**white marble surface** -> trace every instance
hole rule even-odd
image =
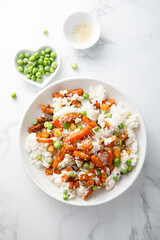
[[[37,239],[78,240],[115,240],[120,239],[139,240],[160,240],[160,182],[159,139],[160,125],[159,121],[160,113],[159,109],[160,95],[160,0],[84,0],[78,1],[68,0],[22,1],[18,0],[12,1],[0,1],[0,28],[1,34],[0,43],[0,86],[1,92],[0,97],[1,107],[0,132],[0,240],[33,240]],[[17,75],[14,68],[13,58],[17,50],[24,48],[35,49],[43,44],[51,43],[60,50],[62,62],[61,68],[55,80],[66,77],[83,76],[98,78],[111,84],[130,96],[141,111],[147,127],[148,142],[146,162],[140,176],[128,191],[113,201],[97,207],[84,208],[65,205],[52,199],[38,189],[28,177],[23,167],[18,146],[18,128],[20,120],[30,101],[37,94],[23,82]],[[89,51],[76,51],[69,47],[62,36],[62,25],[65,18],[69,13],[80,10],[92,12],[98,19],[101,27],[101,37],[97,45]],[[79,66],[79,71],[73,71],[69,65],[75,61]],[[14,101],[10,96],[11,91],[16,91],[18,97]],[[44,29],[48,29],[49,33],[48,37],[42,34]]]

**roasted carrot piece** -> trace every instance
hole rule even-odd
[[[68,172],[72,171],[72,168],[71,167],[67,167],[64,169]]]
[[[49,138],[50,135],[49,132],[45,131],[47,132],[42,132],[41,135],[42,138]]]
[[[120,134],[119,138],[123,140],[126,140],[128,137],[128,135],[126,134]]]
[[[53,98],[59,98],[60,97],[59,93],[55,93],[54,95],[53,93]]]
[[[82,118],[82,114],[80,113],[70,113],[65,115],[61,118],[62,123],[63,122],[65,122],[69,123],[73,122],[76,118]]]
[[[48,152],[53,153],[54,151],[54,145],[52,144],[48,146],[47,149]]]
[[[73,185],[74,185],[73,181],[71,182],[69,182],[69,189],[73,189]]]
[[[97,107],[95,108],[100,108],[100,104],[97,100],[96,103],[93,105]]]
[[[103,122],[105,123],[105,127],[104,125],[105,129],[107,127],[109,129],[111,125],[111,123],[110,125],[107,121]]]
[[[66,137],[66,138],[63,139],[63,142],[67,143],[71,143],[75,142],[75,141],[80,139],[92,132],[92,131],[91,127],[87,126],[77,132],[72,134],[71,135]]]
[[[60,150],[55,159],[52,166],[55,168],[57,168],[59,163],[62,161],[67,151],[67,149],[63,146]]]
[[[109,106],[106,102],[102,102],[100,106],[100,109],[104,111],[107,111],[109,107]]]
[[[43,123],[39,123],[35,125],[28,128],[28,132],[31,133],[41,130],[44,126]]]
[[[67,144],[65,146],[66,149],[72,151],[77,150],[77,147],[73,145],[69,144],[71,145]]]
[[[90,160],[90,155],[81,151],[79,151],[75,150],[73,153],[74,156],[79,158],[82,159]]]
[[[125,151],[128,153],[129,156],[131,152],[131,150],[129,149]]]
[[[106,172],[106,166],[104,165],[102,169],[104,172],[101,174],[100,179],[101,177],[101,182],[104,183],[106,182],[107,173]]]
[[[117,148],[116,148],[112,151],[114,152],[114,156],[117,158],[119,158],[121,154],[120,150]]]
[[[68,175],[64,174],[62,177],[62,182],[68,182],[69,180],[69,179]]]
[[[106,100],[106,102],[109,106],[110,108],[114,103],[115,105],[115,100],[113,99],[108,99],[110,100]]]
[[[86,173],[89,179],[92,179],[94,177],[95,173],[94,171],[94,173],[88,172]]]
[[[81,174],[79,177],[79,179],[83,181],[87,181],[89,179],[87,174]]]
[[[91,142],[87,142],[82,145],[82,150],[86,152],[87,151],[91,151],[93,147]]]
[[[82,121],[88,125],[93,128],[97,126],[97,124],[89,118],[86,116],[84,116],[82,120],[84,120]]]
[[[58,119],[54,119],[52,122],[55,127],[58,128],[64,129],[63,128],[61,124]]]
[[[79,108],[80,106],[81,108],[81,104],[80,101],[76,100],[73,100],[72,103],[72,105],[74,105]]]
[[[83,199],[85,200],[92,194],[93,190],[91,189],[89,189],[88,192],[83,195]]]
[[[36,138],[37,142],[45,143],[49,143],[53,142],[53,139],[49,138],[42,138],[38,137]]]
[[[109,137],[111,138],[111,143],[115,142],[119,141],[118,140],[117,136],[113,135]]]
[[[50,167],[48,168],[46,168],[45,173],[46,171],[46,175],[52,175],[52,168]]]
[[[39,117],[41,118],[37,118],[38,123],[44,123],[46,121],[45,117]]]
[[[78,181],[74,182],[75,189],[76,188],[80,187],[79,186],[79,181]]]
[[[110,170],[111,172],[114,168],[113,163],[113,149],[112,148],[108,148],[107,152],[108,154],[107,159],[107,163]]]
[[[93,154],[91,157],[91,161],[97,166],[101,168],[103,167],[103,163],[97,156]]]
[[[52,107],[46,107],[45,105],[41,105],[41,109],[42,111],[52,115],[54,110],[54,108]]]
[[[79,88],[80,89],[77,89],[69,91],[69,95],[70,93],[73,97],[74,94],[78,94],[79,96],[83,95],[83,89]]]
[[[56,168],[53,170],[55,174],[61,174],[61,169]]]
[[[94,185],[94,181],[92,180],[88,180],[88,182],[87,180],[85,184],[88,186],[93,186]]]

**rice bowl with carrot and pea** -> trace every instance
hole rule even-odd
[[[136,164],[138,157],[138,144],[134,129],[138,127],[138,120],[137,115],[132,113],[124,107],[121,103],[117,103],[115,99],[108,99],[106,90],[100,84],[96,87],[90,87],[85,93],[82,88],[69,91],[65,89],[53,95],[53,100],[52,104],[47,106],[41,105],[42,113],[28,130],[29,134],[27,137],[25,148],[30,155],[31,160],[34,165],[45,170],[46,174],[54,184],[58,186],[64,200],[70,199],[78,196],[85,200],[94,195],[101,188],[107,191],[111,190],[123,175],[127,175]]]

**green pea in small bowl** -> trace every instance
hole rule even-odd
[[[18,51],[15,57],[15,66],[19,76],[22,79],[26,82],[41,89],[43,88],[54,78],[58,71],[60,66],[60,56],[56,49],[50,46],[46,45],[41,47],[34,51],[26,49],[21,49],[23,50]]]

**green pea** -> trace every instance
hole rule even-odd
[[[118,126],[119,129],[123,129],[124,128],[124,124],[122,123],[121,122]]]
[[[47,126],[51,123],[47,121],[44,123],[44,127],[47,128],[49,127]]]
[[[78,65],[75,63],[73,64],[71,64],[72,69],[78,69]]]
[[[35,125],[39,122],[37,120],[33,122],[32,125]]]
[[[49,54],[45,54],[45,58],[46,56],[49,60],[50,56]]]
[[[51,57],[54,58],[56,57],[56,53],[52,51],[50,54]]]
[[[83,164],[83,168],[85,169],[89,169],[89,164],[87,162]]]
[[[75,176],[73,171],[70,171],[68,174],[69,177],[74,177]]]
[[[48,59],[52,62],[55,60],[53,59],[55,58],[51,57]]]
[[[84,109],[81,113],[83,117],[84,116],[88,114],[87,113]]]
[[[45,55],[47,52],[47,54],[51,53],[51,49],[50,48],[46,48],[45,51]]]
[[[94,128],[94,131],[97,132],[101,129],[97,126],[97,127]]]
[[[83,95],[84,99],[88,99],[89,98],[89,94],[87,93],[83,93]]]
[[[47,66],[48,64],[48,60],[44,60],[43,63],[44,66]]]
[[[24,64],[22,63],[24,63],[22,59],[18,59],[17,62],[17,64],[20,66]]]
[[[46,35],[49,33],[47,32],[49,31],[45,30],[42,32]]]
[[[37,77],[36,80],[38,83],[42,83],[42,78],[41,77]]]
[[[49,66],[51,65],[51,61],[49,59],[47,62]]]
[[[48,76],[51,74],[49,72],[45,72],[45,75]]]
[[[49,58],[45,56],[44,59],[46,61],[50,60],[49,59]]]
[[[133,167],[131,165],[127,167],[129,168],[127,169],[129,173],[131,171]]]
[[[100,171],[98,169],[96,172],[97,177],[99,174],[100,176]]]
[[[58,65],[57,62],[54,61],[51,65],[54,69],[56,69]]]
[[[81,130],[82,129],[84,128],[80,125],[76,127]]]
[[[44,69],[44,71],[49,72],[50,70],[49,66],[45,66]]]
[[[38,52],[34,53],[34,55],[36,60],[40,58],[40,56]]]
[[[122,145],[122,141],[119,141],[117,145],[120,146]]]
[[[32,55],[29,53],[25,53],[25,57],[28,58]]]
[[[35,66],[32,71],[33,74],[35,74],[39,71],[38,70]]]
[[[12,98],[16,98],[16,93],[14,92],[12,92],[11,95]]]
[[[38,67],[39,69],[45,67],[41,64],[39,64]]]
[[[44,56],[45,55],[45,51],[43,50],[41,50],[41,55]]]
[[[20,58],[18,59],[24,59],[25,55],[24,53],[20,53],[18,57]]]
[[[39,68],[39,72],[43,73],[44,71],[44,69],[43,68]]]
[[[24,67],[23,66],[19,66],[18,69],[19,72],[23,72],[24,71]]]
[[[114,158],[114,164],[115,166],[119,166],[120,164],[120,159],[118,158]]]
[[[126,162],[127,165],[130,166],[132,162],[131,159],[128,159]]]
[[[40,59],[44,60],[44,55],[43,57],[41,54]]]
[[[50,67],[50,72],[53,73],[54,72],[54,68],[52,67]]]
[[[51,123],[49,123],[47,127],[50,131],[51,130],[53,129],[53,124]]]
[[[36,76],[34,75],[30,77],[32,78],[31,79],[34,81],[36,80]]]
[[[118,177],[117,175],[115,176],[113,176],[113,180],[116,181],[117,181]]]
[[[43,63],[43,59],[39,58],[41,59],[38,59],[38,62],[41,66]]]
[[[55,149],[60,149],[62,145],[60,142],[55,142],[54,145]]]
[[[102,114],[102,111],[100,109],[99,114]]]
[[[97,186],[93,186],[92,189],[94,191],[98,190],[97,189]]]
[[[114,135],[118,137],[119,137],[119,133],[115,133]]]
[[[37,78],[40,78],[41,76],[41,72],[37,71],[39,72],[35,72],[37,73],[35,74]]]
[[[66,200],[70,197],[66,194],[63,195],[63,200]]]
[[[28,79],[31,79],[31,74],[26,74],[26,78]]]
[[[67,194],[68,192],[66,188],[64,191],[63,189],[63,194]]]
[[[28,58],[24,58],[23,60],[24,64],[27,64],[29,59]]]
[[[112,118],[112,114],[111,113],[107,113],[106,116],[108,118]]]
[[[123,174],[127,174],[128,172],[126,168],[122,168],[124,169],[121,169],[121,171]]]
[[[37,59],[36,58],[34,55],[30,57],[29,60],[29,61],[33,62]]]
[[[65,129],[69,129],[69,125],[70,127],[69,123],[63,123],[63,128]]]
[[[42,156],[40,155],[39,154],[36,158],[37,160],[41,160]]]
[[[27,68],[28,72],[31,73],[33,68],[32,66],[31,66]]]

